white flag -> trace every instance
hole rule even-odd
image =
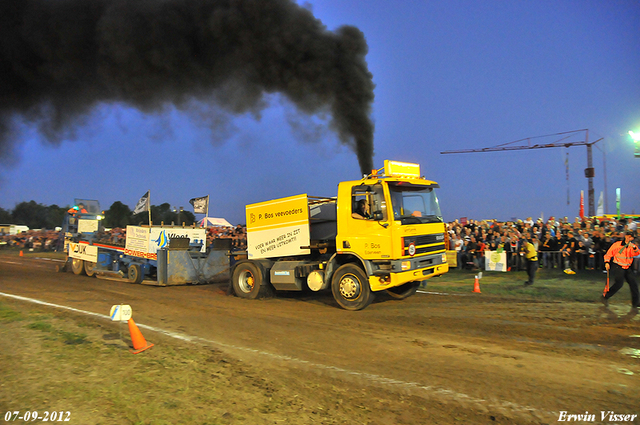
[[[189,202],[194,208],[194,213],[197,214],[207,214],[208,208],[209,199],[209,195],[205,196],[207,197],[192,198]]]
[[[146,191],[148,192],[142,196],[138,202],[133,212],[134,215],[145,211],[149,211],[150,209],[149,201],[150,195],[150,191]]]
[[[601,192],[600,195],[598,202],[596,215],[599,216],[603,216],[604,214],[604,205],[603,192]]]

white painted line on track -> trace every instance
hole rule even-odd
[[[27,265],[27,264],[28,263],[9,260],[0,260],[0,263],[6,264],[23,265],[23,266]],[[51,267],[50,263],[41,263],[43,264],[35,263],[32,262],[28,264],[29,267],[38,267],[42,268],[47,267]],[[46,260],[43,258],[39,258],[36,260]],[[33,259],[37,259],[33,257],[28,259]],[[52,260],[50,261],[55,261],[57,262],[59,260]]]
[[[261,350],[224,343],[203,338],[170,331],[152,326],[136,323],[138,327],[163,334],[172,338],[193,343],[199,343],[218,346],[224,348],[259,355],[302,365],[321,370],[340,373],[365,379],[378,384],[388,385],[407,390],[419,390],[458,402],[480,406],[484,410],[488,408],[494,408],[504,413],[513,412],[528,417],[532,415],[536,417],[547,416],[557,416],[557,412],[542,412],[534,408],[506,401],[492,401],[471,396],[441,387],[437,387],[416,382],[410,382],[388,378],[378,375],[362,372],[353,371],[338,367],[312,362],[289,356],[276,354]],[[0,296],[50,307],[71,311],[111,321],[110,315],[105,315],[26,297],[0,292]]]
[[[24,259],[29,260],[49,261],[56,262],[66,262],[66,260],[53,258],[39,257],[31,257],[25,256]],[[0,262],[8,263],[13,264],[23,264],[23,263],[8,261],[10,260],[0,260]]]
[[[51,307],[67,310],[92,316],[110,320],[110,316],[91,312],[70,307],[51,303],[31,298],[0,292],[0,296],[2,296],[19,300],[33,303],[46,306]]]
[[[416,292],[421,293],[434,295],[453,296],[469,296],[469,294],[453,293],[448,293],[436,292],[419,290]]]
[[[33,259],[46,261],[59,262],[66,262],[66,260],[52,258],[38,257],[33,257]]]

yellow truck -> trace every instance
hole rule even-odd
[[[339,183],[337,197],[328,198],[314,197],[305,194],[253,204],[246,206],[247,234],[247,252],[238,258],[231,271],[233,292],[239,297],[254,299],[273,291],[321,291],[331,289],[334,298],[341,307],[348,310],[361,310],[372,302],[376,293],[385,291],[395,298],[403,299],[416,293],[421,281],[447,273],[446,248],[447,234],[435,189],[439,187],[437,183],[420,176],[420,165],[386,160],[382,169],[376,170],[361,180]]]

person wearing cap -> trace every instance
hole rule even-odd
[[[529,239],[522,235],[521,242],[521,246],[520,250],[524,255],[526,262],[526,268],[528,279],[523,285],[528,286],[535,284],[534,283],[536,272],[539,267],[539,263],[536,249]]]
[[[638,308],[640,305],[640,297],[637,283],[631,267],[634,257],[640,255],[640,250],[637,245],[633,242],[635,236],[633,231],[626,231],[623,236],[625,239],[614,242],[604,256],[605,265],[605,269],[613,275],[614,283],[606,293],[601,297],[601,302],[608,307],[608,300],[623,286],[625,279],[630,287],[632,302],[632,308]]]

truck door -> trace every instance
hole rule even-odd
[[[348,227],[348,240],[352,251],[356,253],[365,259],[371,259],[390,258],[391,252],[391,240],[388,225],[387,205],[382,184],[358,185],[352,188],[351,199],[351,205],[352,211]]]

